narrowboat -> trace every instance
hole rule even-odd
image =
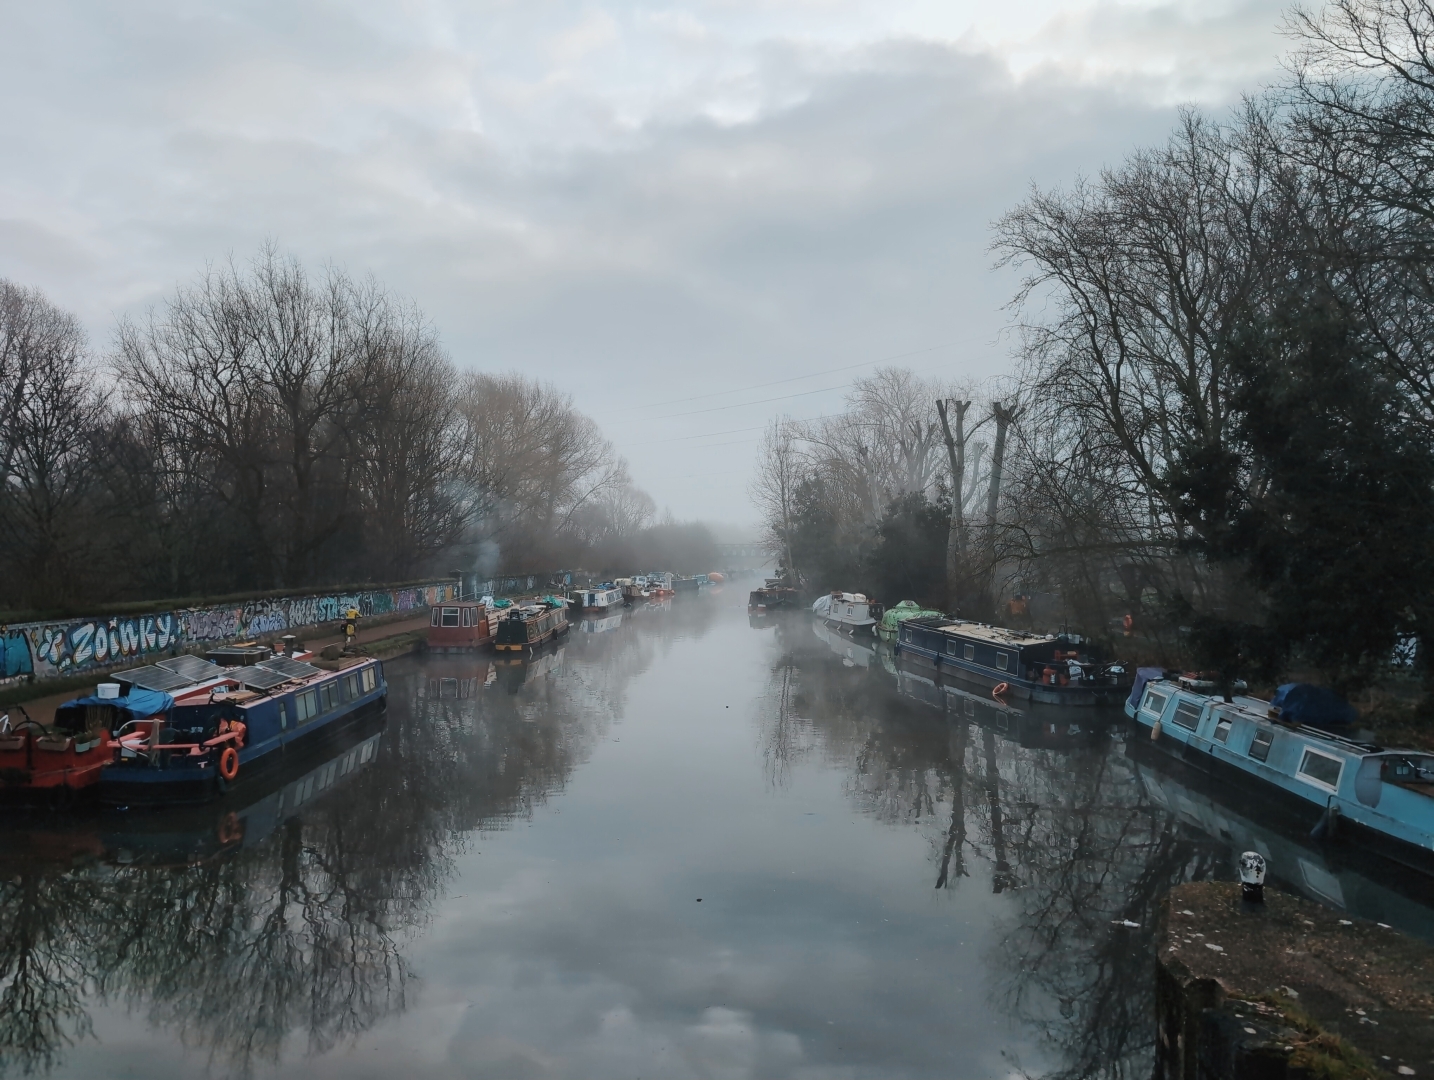
[[[223,680],[223,668],[191,655],[179,655],[140,670],[150,673],[141,685],[112,683],[101,683],[94,695],[79,697],[59,706],[50,725],[38,723],[17,707],[17,716],[0,716],[0,794],[23,798],[46,794],[63,796],[89,789],[99,782],[103,767],[113,759],[116,748],[111,734],[130,724],[141,725],[166,716],[180,694],[200,699]]]
[[[154,666],[115,673],[113,683],[101,684],[96,700],[133,699],[137,690],[153,690],[171,698],[170,706],[141,719],[133,714],[114,729],[108,745],[112,756],[100,771],[97,792],[101,801],[114,805],[135,806],[203,802],[340,733],[381,709],[388,690],[380,660],[364,657],[344,657],[330,662],[301,653],[281,654],[252,665],[221,670],[216,678],[205,672],[203,686],[167,687],[164,669]],[[207,662],[191,657],[193,672]]]
[[[674,592],[698,592],[700,587],[709,583],[704,575],[699,577],[678,576],[673,578],[673,586]]]
[[[585,612],[591,612],[599,614],[606,614],[622,606],[625,598],[623,588],[612,582],[606,582],[601,585],[585,589],[574,590],[571,596],[575,606]]]
[[[429,650],[435,652],[448,652],[467,651],[485,648],[493,643],[495,617],[493,609],[481,601],[456,601],[432,607],[427,644]]]
[[[567,601],[553,597],[546,597],[539,600],[517,605],[507,610],[498,623],[495,645],[497,650],[519,652],[533,649],[566,633],[569,628],[566,612]]]
[[[662,599],[673,596],[675,592],[674,585],[674,575],[670,573],[656,573],[646,575],[645,582],[649,597]]]
[[[942,612],[932,609],[924,609],[913,601],[905,600],[885,610],[876,628],[877,636],[887,642],[895,642],[899,635],[900,623],[912,618],[923,617],[944,617]]]
[[[619,578],[615,580],[614,584],[621,589],[625,604],[630,606],[634,603],[645,601],[648,597],[647,588],[645,578]]]
[[[1286,722],[1272,715],[1269,701],[1236,694],[1228,699],[1194,690],[1160,672],[1142,668],[1124,710],[1161,747],[1198,770],[1250,787],[1253,780],[1260,791],[1303,818],[1320,838],[1352,833],[1369,847],[1426,873],[1434,869],[1434,753],[1405,749],[1390,749],[1303,724]]]
[[[767,580],[763,588],[750,591],[748,607],[749,615],[756,615],[778,610],[798,608],[800,602],[799,591],[794,587],[782,584],[778,579]]]
[[[1250,800],[1247,783],[1243,790],[1189,771],[1144,738],[1127,741],[1126,755],[1145,798],[1185,826],[1226,847],[1231,870],[1242,851],[1257,851],[1266,859],[1272,879],[1287,890],[1375,922],[1382,922],[1434,942],[1434,880],[1389,862],[1372,853],[1324,848],[1308,836],[1308,827],[1269,810],[1264,800]]]
[[[901,623],[895,651],[912,663],[934,669],[943,676],[994,692],[998,696],[1065,706],[1117,705],[1127,694],[1132,681],[1120,663],[1104,663],[1089,646],[1072,636],[1028,633],[971,621],[953,620],[942,617],[913,617]]]
[[[862,594],[834,591],[828,595],[819,597],[812,606],[813,612],[827,624],[845,633],[869,635],[874,633],[878,622],[883,617],[883,607]]]

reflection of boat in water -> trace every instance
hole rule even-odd
[[[601,633],[613,630],[621,626],[623,619],[623,612],[619,612],[599,618],[590,618],[584,619],[578,624],[581,632],[588,633]]]
[[[1396,868],[1376,857],[1363,858],[1361,865],[1343,855],[1335,859],[1311,842],[1302,827],[1280,828],[1273,817],[1247,807],[1243,813],[1232,808],[1236,798],[1222,798],[1227,789],[1173,762],[1143,739],[1132,739],[1127,749],[1135,771],[1147,797],[1183,822],[1231,850],[1231,869],[1240,852],[1253,849],[1266,858],[1271,875],[1284,887],[1327,905],[1373,921],[1385,923],[1429,940],[1434,938],[1434,879],[1404,868]],[[1229,789],[1241,804],[1249,802],[1243,794]],[[1190,783],[1178,778],[1182,772]]]
[[[1065,710],[1034,705],[1025,709],[1019,709],[934,679],[926,672],[903,663],[897,663],[898,691],[901,695],[924,703],[945,713],[954,720],[978,723],[1027,748],[1067,749],[1085,746],[1104,740],[1114,719],[1104,720],[1085,713],[1075,720]]]
[[[212,804],[169,809],[163,814],[110,811],[50,825],[42,830],[25,829],[22,823],[0,834],[0,867],[11,858],[30,863],[37,861],[65,864],[94,859],[121,864],[184,865],[206,860],[242,847],[252,847],[269,837],[287,820],[347,782],[376,758],[387,716],[381,712],[325,744],[324,751],[290,762]]]
[[[530,655],[523,659],[502,660],[498,661],[500,681],[507,692],[515,693],[523,687],[561,670],[565,652],[565,646],[559,646]]]
[[[879,642],[868,639],[855,639],[823,623],[813,621],[812,626],[814,634],[828,645],[842,660],[845,666],[868,668],[877,665],[896,675],[896,669],[891,652]]]

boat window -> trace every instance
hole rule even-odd
[[[336,704],[336,685],[332,682],[327,682],[321,686],[320,691],[323,709],[326,712],[332,710]]]
[[[1152,689],[1147,689],[1144,701],[1142,705],[1142,710],[1157,717],[1164,712],[1169,695],[1160,693]]]
[[[1232,722],[1227,718],[1221,717],[1217,722],[1216,728],[1213,734],[1215,741],[1222,743],[1227,743],[1229,734],[1232,727]]]
[[[278,710],[279,724],[281,731],[286,729],[288,725],[288,716],[287,703],[284,699],[278,702]]]
[[[444,608],[442,610],[441,626],[445,627],[455,627],[459,626],[459,608]]]
[[[1270,750],[1273,738],[1273,732],[1261,730],[1256,733],[1249,748],[1249,757],[1262,762],[1266,761]]]
[[[473,624],[473,609],[465,607],[462,611],[462,625],[466,627],[471,627]]]
[[[1001,652],[997,652],[997,666],[1000,670],[1004,671],[1008,669],[1009,658],[1007,653]]]
[[[365,691],[372,691],[376,686],[375,669],[372,667],[367,667],[362,674],[362,684]]]
[[[975,660],[975,646],[970,644],[964,645],[964,659],[969,660]]]
[[[946,650],[948,654],[953,656],[957,655],[957,643],[953,641],[948,641],[946,644]]]
[[[1172,722],[1177,725],[1193,731],[1198,725],[1202,709],[1200,704],[1182,699],[1178,704],[1172,717]]]
[[[909,642],[911,639],[911,632],[909,628],[903,628],[902,633],[902,639]]]
[[[430,625],[436,627],[440,625],[440,609],[435,607],[431,612],[431,621]]]
[[[1307,748],[1303,754],[1298,771],[1299,778],[1333,789],[1337,787],[1343,764],[1342,760],[1318,752]]]
[[[355,676],[349,675],[344,678],[344,684],[345,696],[347,700],[352,700],[359,696],[358,682]]]
[[[318,713],[317,693],[313,689],[295,696],[295,700],[297,719],[297,724],[302,725],[311,721]]]

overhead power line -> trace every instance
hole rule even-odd
[[[967,343],[972,339],[952,342],[846,366],[838,367],[749,386],[705,393],[682,398],[650,403],[641,407],[658,407],[748,391],[831,374],[839,373],[916,356]]]

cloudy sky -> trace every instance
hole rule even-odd
[[[0,0],[0,275],[38,287],[85,319],[97,350],[107,349],[117,315],[144,310],[214,260],[247,256],[268,238],[307,261],[375,275],[425,308],[460,366],[531,373],[570,391],[630,460],[635,480],[676,515],[743,524],[755,518],[744,493],[763,424],[781,411],[802,419],[839,409],[846,383],[888,359],[943,378],[988,378],[1008,368],[1010,272],[992,270],[989,223],[1035,184],[1061,184],[1161,138],[1184,102],[1219,109],[1276,76],[1281,0],[1177,0],[1171,3],[1046,0],[234,0],[187,4],[162,0]]]

